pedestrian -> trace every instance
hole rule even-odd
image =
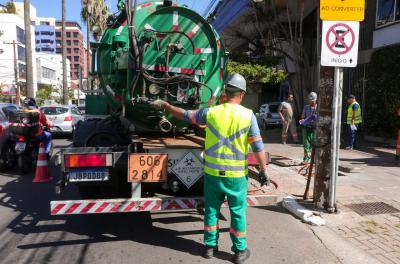
[[[359,125],[362,123],[361,108],[357,101],[356,102],[356,97],[351,94],[347,96],[348,109],[347,107],[347,116],[346,120],[348,135],[348,145],[345,149],[350,150],[354,149],[357,135],[357,132],[359,128]]]
[[[398,129],[398,135],[396,149],[396,154],[395,158],[398,162],[400,159],[400,126]],[[398,118],[400,119],[400,107],[399,107],[396,112]]]
[[[316,144],[316,136],[317,114],[317,95],[315,92],[311,92],[308,97],[309,104],[305,105],[303,109],[301,119],[299,122],[302,127],[303,145],[304,151],[303,164],[306,165],[310,164],[312,147]]]
[[[294,142],[298,144],[298,137],[296,125],[296,121],[293,115],[293,109],[292,104],[294,100],[294,98],[293,94],[288,94],[286,101],[282,102],[279,107],[278,110],[282,125],[282,144],[286,144],[288,137],[288,132],[290,132]]]
[[[248,164],[247,157],[250,144],[261,168],[259,178],[261,185],[269,185],[264,147],[255,115],[248,109],[240,105],[246,92],[246,80],[239,74],[235,74],[226,79],[224,92],[225,100],[218,106],[189,111],[173,106],[163,100],[157,100],[152,103],[155,108],[164,109],[178,119],[198,125],[206,125],[204,164],[204,205],[205,209],[204,222],[204,245],[203,257],[210,259],[218,249],[219,228],[218,221],[221,206],[226,198],[228,203],[231,216],[230,235],[233,245],[231,249],[234,253],[234,263],[244,263],[250,256],[250,252],[247,246],[246,219],[248,172]]]

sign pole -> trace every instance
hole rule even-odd
[[[332,116],[331,129],[331,162],[329,186],[330,186],[329,191],[328,207],[327,210],[332,213],[336,211],[336,192],[338,172],[339,154],[341,127],[342,98],[343,80],[343,68],[335,67],[334,80],[333,108]]]

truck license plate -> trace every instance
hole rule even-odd
[[[92,169],[70,169],[69,176],[69,181],[72,182],[79,182],[98,181],[105,181],[109,180],[109,172],[107,168],[94,168]]]
[[[168,154],[153,154],[137,153],[133,153],[129,155],[128,178],[128,182],[167,182],[167,168]]]

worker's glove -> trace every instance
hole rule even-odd
[[[167,103],[168,102],[166,102],[162,100],[159,99],[151,102],[150,101],[150,105],[154,108],[160,110],[162,110]]]
[[[260,170],[258,176],[259,179],[258,179],[262,187],[264,185],[268,186],[270,184],[270,180],[269,179],[266,171],[262,170]]]

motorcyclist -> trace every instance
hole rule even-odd
[[[43,127],[52,127],[53,125],[52,123],[38,107],[34,98],[30,97],[26,97],[23,101],[22,105],[23,109],[22,108],[23,111],[32,112],[37,112],[39,115],[39,123],[38,130],[36,134],[36,138],[39,142],[43,142],[44,144],[46,154],[49,154],[52,146],[52,136],[50,132],[43,130]]]

